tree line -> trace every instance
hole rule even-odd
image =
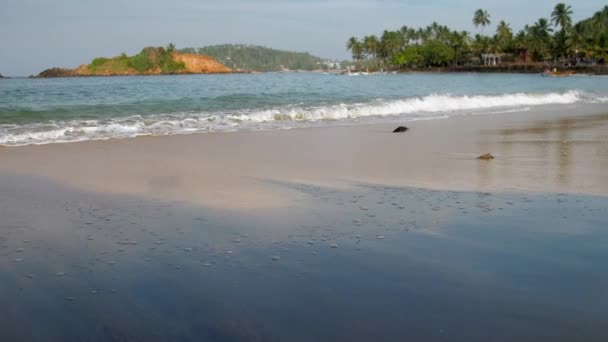
[[[491,15],[481,8],[474,13],[473,23],[476,27],[481,28],[481,32],[472,36],[469,32],[452,30],[448,27],[435,22],[425,28],[415,28],[404,26],[395,31],[385,30],[381,36],[369,35],[362,38],[352,37],[347,41],[346,47],[355,62],[361,67],[384,68],[403,68],[442,67],[480,63],[483,54],[495,54],[501,56],[503,61],[528,63],[533,62],[560,61],[566,63],[603,63],[608,55],[608,6],[597,12],[590,18],[574,23],[572,19],[572,7],[560,2],[554,8],[549,18],[543,18],[515,33],[509,24],[503,20],[499,22],[493,36],[485,35],[484,29],[492,23]]]
[[[287,70],[309,70],[330,69],[335,62],[322,59],[305,52],[296,52],[273,49],[261,46],[232,44],[225,44],[195,48],[185,48],[180,50],[181,52],[207,55],[216,59],[225,65],[234,69],[241,70],[265,72]]]

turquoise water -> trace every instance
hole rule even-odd
[[[530,110],[537,106],[558,105],[576,105],[608,102],[608,78],[594,77],[546,78],[538,75],[472,74],[415,74],[360,76],[343,76],[307,73],[272,73],[266,74],[213,75],[46,79],[9,79],[0,81],[0,145],[20,145],[131,137],[142,135],[188,134],[197,132],[277,129],[334,124],[353,124],[374,122],[380,120],[402,121],[443,118],[448,116],[472,114],[491,114]]]

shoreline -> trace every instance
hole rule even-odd
[[[487,73],[504,74],[541,74],[547,69],[551,69],[556,68],[560,71],[572,71],[574,76],[575,75],[603,76],[608,75],[608,66],[603,65],[568,67],[558,66],[547,64],[503,64],[505,65],[487,66],[463,66],[441,67],[435,67],[428,70],[418,69],[404,69],[398,70],[398,73],[478,73],[483,74]]]
[[[603,195],[608,194],[608,181],[601,170],[608,168],[608,139],[602,132],[608,125],[608,115],[603,105],[583,107],[565,106],[559,111],[553,107],[533,111],[497,115],[463,116],[437,120],[406,122],[410,130],[403,134],[390,133],[398,124],[386,123],[366,125],[303,128],[285,130],[225,132],[183,135],[155,136],[0,148],[0,172],[26,174],[46,178],[86,190],[190,202],[217,207],[277,207],[288,205],[290,198],[286,193],[270,186],[268,182],[292,182],[350,188],[354,184],[373,184],[450,190],[558,192]],[[497,157],[491,161],[479,161],[475,157],[490,152]]]
[[[424,74],[453,74],[468,73],[491,74],[541,74],[548,68],[557,68],[562,71],[572,71],[574,76],[578,75],[597,76],[604,76],[608,75],[608,65],[581,66],[564,68],[560,66],[531,64],[506,64],[494,66],[456,66],[424,68],[409,68],[390,70],[399,74],[417,73]],[[154,76],[204,75],[246,74],[285,73],[312,73],[314,74],[327,73],[334,75],[345,75],[348,70],[320,70],[304,70],[270,71],[234,70],[227,72],[189,72],[167,73],[144,73],[122,74],[96,75],[86,75],[82,74],[41,76],[39,75],[4,77],[4,79],[19,78],[39,79],[56,78],[110,77]],[[56,68],[51,68],[44,71],[57,69],[62,73],[69,71],[73,71],[73,69]],[[365,70],[356,70],[357,73]]]

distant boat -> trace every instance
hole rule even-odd
[[[571,70],[561,71],[562,72],[557,71],[553,70],[555,71],[546,71],[541,74],[544,77],[567,77],[571,76],[575,74],[575,72]]]

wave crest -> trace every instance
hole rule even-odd
[[[143,116],[139,115],[109,119],[52,121],[43,123],[29,123],[21,125],[0,125],[0,145],[19,145],[40,144],[133,137],[144,135],[161,135],[186,134],[200,132],[284,128],[290,128],[297,122],[312,123],[374,117],[399,116],[400,121],[440,118],[471,113],[497,113],[512,112],[508,109],[554,104],[571,104],[579,102],[607,102],[608,98],[594,98],[577,91],[569,91],[564,93],[530,94],[523,93],[496,95],[456,96],[450,95],[435,95],[397,100],[381,100],[365,103],[345,104],[311,107],[303,107],[293,106],[260,110],[242,110],[230,112],[156,114]]]

